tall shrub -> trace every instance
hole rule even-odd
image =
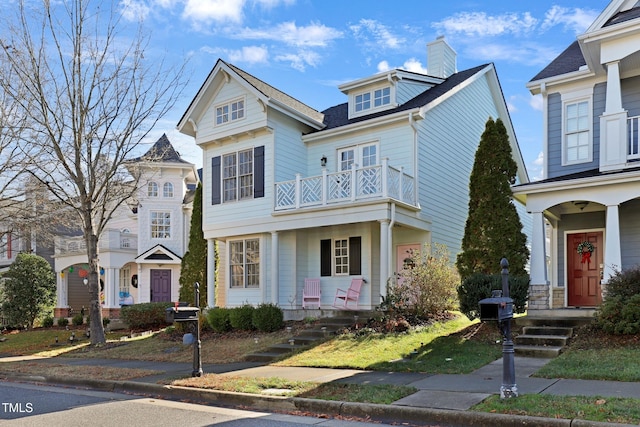
[[[469,184],[469,197],[468,214],[462,244],[462,252],[458,254],[456,264],[460,276],[464,279],[475,273],[493,274],[496,270],[496,265],[503,258],[508,258],[511,274],[518,276],[526,274],[525,268],[529,255],[529,251],[526,245],[527,236],[522,232],[522,225],[515,206],[512,201],[511,185],[515,183],[517,165],[512,156],[512,152],[505,126],[500,119],[494,121],[490,118],[487,122],[477,150]]]
[[[202,224],[202,184],[198,183],[194,196],[190,228],[188,248],[181,262],[181,272],[179,280],[180,285],[179,294],[179,300],[192,305],[195,300],[195,292],[194,283],[198,282],[200,293],[199,304],[201,308],[207,307],[207,243],[203,233]]]
[[[50,314],[55,302],[56,285],[55,274],[47,261],[43,258],[34,254],[20,253],[5,275],[5,279],[1,289],[2,310],[11,325],[22,327],[33,327],[36,319]]]

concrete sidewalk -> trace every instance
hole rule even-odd
[[[494,393],[499,394],[502,381],[503,360],[499,359],[467,375],[454,375],[367,371],[348,369],[281,367],[249,362],[221,365],[203,365],[203,372],[236,376],[259,377],[276,377],[299,381],[352,383],[357,384],[389,384],[414,386],[418,391],[389,405],[377,405],[272,396],[259,396],[161,385],[160,382],[191,375],[192,363],[169,363],[108,359],[56,358],[39,360],[46,362],[79,366],[100,366],[157,370],[162,373],[127,381],[109,381],[35,377],[31,378],[17,377],[12,380],[40,381],[131,393],[141,393],[174,398],[187,398],[216,405],[249,407],[257,410],[284,411],[304,410],[312,413],[362,417],[373,420],[402,422],[423,425],[431,423],[443,426],[507,426],[516,425],[539,426],[613,426],[622,424],[596,423],[576,419],[572,420],[481,413],[468,410]],[[515,357],[516,386],[519,394],[542,394],[640,398],[640,384],[609,381],[595,381],[534,378],[530,376],[547,363],[550,359]]]

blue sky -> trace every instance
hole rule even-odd
[[[126,19],[133,22],[139,20],[150,33],[150,49],[179,62],[188,57],[191,81],[175,108],[149,136],[154,141],[165,132],[186,160],[202,165],[201,152],[191,138],[178,134],[174,127],[219,57],[228,61],[316,109],[321,110],[346,101],[345,96],[336,87],[343,82],[365,77],[390,68],[402,68],[426,73],[426,44],[442,34],[457,53],[457,65],[460,70],[491,62],[495,64],[530,179],[541,177],[542,129],[541,100],[529,94],[525,84],[582,33],[608,4],[607,0],[557,0],[515,1],[493,0],[410,1],[342,0],[120,0],[119,4]]]

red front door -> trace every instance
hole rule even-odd
[[[599,305],[602,301],[601,288],[600,284],[602,272],[603,258],[603,232],[588,232],[582,233],[571,234],[567,236],[567,247],[568,255],[567,259],[568,279],[568,306],[575,307],[593,307]],[[588,255],[584,252],[591,248],[593,249]],[[582,253],[578,253],[579,246],[582,246]]]
[[[171,302],[171,270],[163,270],[155,269],[151,271],[151,302]]]

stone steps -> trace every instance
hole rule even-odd
[[[516,355],[527,357],[550,358],[556,357],[561,354],[563,350],[569,342],[574,333],[574,328],[591,321],[589,317],[558,317],[554,318],[550,317],[543,317],[539,318],[527,316],[521,318],[517,318],[515,322],[515,327],[522,327],[522,333],[514,338],[514,350]]]
[[[351,326],[356,322],[356,318],[364,320],[367,319],[367,313],[355,312],[356,314],[350,315],[350,312],[343,312],[340,317],[330,317],[321,319],[313,328],[302,331],[298,334],[281,343],[271,346],[264,351],[249,354],[244,359],[248,361],[267,363],[283,357],[288,354],[309,348],[334,336],[338,330]]]

